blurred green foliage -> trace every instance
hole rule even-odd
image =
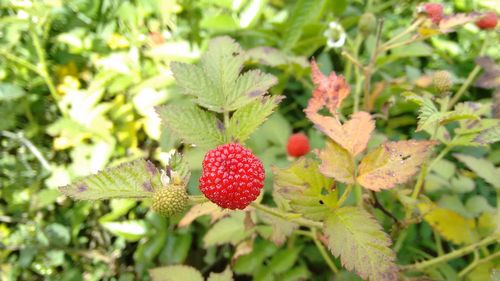
[[[144,157],[165,165],[172,146],[182,150],[194,170],[189,189],[192,194],[198,194],[197,181],[204,151],[184,146],[167,132],[161,132],[154,106],[167,103],[182,103],[184,99],[174,82],[169,66],[170,61],[195,62],[211,37],[223,34],[233,36],[251,55],[249,66],[260,65],[279,78],[279,83],[270,91],[287,96],[278,110],[248,141],[250,147],[263,160],[268,174],[266,188],[271,189],[270,164],[282,167],[288,163],[285,152],[287,138],[294,131],[306,131],[314,148],[323,147],[323,138],[305,118],[303,112],[312,88],[307,60],[314,56],[325,74],[333,70],[344,74],[355,90],[358,76],[353,66],[341,56],[341,49],[328,49],[324,32],[331,21],[339,22],[348,36],[344,48],[359,51],[359,60],[367,61],[373,52],[374,34],[363,37],[357,30],[357,21],[367,10],[385,21],[382,39],[387,40],[413,21],[418,1],[246,0],[155,0],[151,1],[85,0],[2,1],[0,5],[0,187],[0,280],[146,280],[148,269],[163,265],[185,263],[195,266],[204,274],[222,271],[230,261],[234,247],[214,241],[205,249],[208,231],[216,239],[222,235],[206,216],[185,228],[174,228],[180,218],[165,219],[149,211],[148,202],[139,203],[126,199],[115,199],[99,203],[74,202],[62,196],[56,188],[78,177],[101,170],[105,167]],[[416,106],[399,95],[406,90],[418,89],[417,84],[436,70],[447,70],[452,74],[454,91],[465,81],[485,41],[491,42],[482,52],[497,61],[500,57],[497,33],[481,32],[471,24],[453,33],[393,50],[377,58],[374,82],[385,82],[385,86],[370,109],[380,115],[372,147],[386,139],[420,138],[425,133],[416,133]],[[255,280],[329,280],[329,271],[314,245],[301,236],[293,236],[283,247],[258,237],[251,253],[240,258],[232,265],[236,275],[253,275]],[[495,193],[486,182],[449,156],[430,173],[427,183],[429,197],[441,205],[468,217],[475,218],[484,213],[493,213],[496,207]],[[427,257],[439,251],[433,241],[433,231],[427,223],[410,227],[403,244],[396,244],[399,262],[406,263]],[[467,12],[476,10],[499,9],[492,1],[455,1],[445,1],[445,10]],[[500,162],[500,148],[497,143],[489,147],[459,147],[457,151],[482,157],[497,166]],[[433,269],[432,278],[458,281],[457,269],[471,262],[463,258]],[[464,98],[486,104],[492,103],[490,90],[471,87]],[[380,195],[384,205],[398,216],[403,213],[392,192]],[[498,264],[498,258],[476,268],[468,278],[482,281],[482,274]],[[356,280],[349,272],[342,272],[338,280]],[[391,220],[377,212],[385,227],[389,227]],[[344,115],[350,112],[354,100],[348,99]],[[235,234],[243,226],[236,225]]]

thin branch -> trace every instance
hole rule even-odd
[[[34,156],[35,156],[42,166],[44,168],[48,171],[52,171],[52,168],[48,161],[47,161],[43,155],[33,143],[27,139],[20,133],[14,133],[7,131],[0,131],[0,135],[2,135],[9,138],[20,142],[29,149]]]
[[[436,265],[468,254],[483,246],[487,245],[491,243],[500,241],[500,233],[496,233],[476,243],[475,243],[453,251],[449,253],[426,261],[420,262],[414,264],[401,266],[401,269],[406,270],[420,271],[428,267]]]
[[[398,226],[402,226],[402,224],[399,220],[398,218],[397,218],[384,207],[379,201],[377,197],[376,192],[372,191],[371,192],[374,200],[373,205],[374,207],[379,209],[386,215],[392,219]]]

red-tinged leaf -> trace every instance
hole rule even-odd
[[[432,150],[432,147],[438,143],[435,141],[420,141],[410,140],[408,141],[389,142],[382,145],[365,156],[360,163],[358,173],[357,182],[364,187],[371,190],[378,191],[391,188],[398,184],[406,182],[417,172],[420,165],[425,161]]]
[[[314,59],[311,63],[312,78],[313,82],[316,86],[311,99],[309,101],[308,107],[304,111],[308,114],[314,114],[324,107],[326,107],[332,115],[336,116],[337,109],[340,108],[342,101],[348,96],[350,89],[343,76],[338,76],[332,71],[328,77],[321,73]]]
[[[354,271],[365,280],[379,281],[387,281],[398,280],[398,269],[395,263],[396,256],[393,250],[389,247],[391,243],[390,239],[375,219],[367,212],[364,209],[355,207],[344,207],[338,209],[327,218],[325,222],[324,232],[327,238],[327,244],[332,253],[337,257],[340,257],[343,266],[350,271]]]
[[[476,64],[480,65],[484,69],[484,73],[477,79],[475,85],[482,88],[490,89],[499,88],[500,86],[500,66],[494,62],[491,58],[487,56],[482,56],[484,57],[479,57],[475,59]]]
[[[318,155],[322,162],[320,166],[320,172],[325,175],[333,178],[338,181],[348,184],[354,183],[354,172],[355,170],[353,157],[349,154],[350,153],[335,142],[327,142],[325,149],[321,150]]]
[[[459,14],[451,15],[444,17],[439,23],[439,28],[440,32],[445,33],[453,32],[456,28],[466,24],[467,23],[472,22],[480,18],[482,14],[474,12],[472,13],[466,13],[468,14],[463,13]]]
[[[316,128],[324,133],[329,137],[348,151],[353,157],[357,155],[365,149],[370,138],[371,134],[375,127],[375,125],[370,114],[366,112],[357,112],[352,115],[350,120],[343,125],[335,118],[318,114],[312,114],[308,117],[315,125]]]

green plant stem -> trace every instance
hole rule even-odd
[[[448,109],[451,109],[460,99],[469,87],[473,81],[479,73],[481,69],[482,68],[478,65],[477,64],[469,74],[466,80],[459,89],[454,96],[453,96],[448,105]]]
[[[439,153],[437,157],[433,159],[433,161],[429,164],[428,168],[430,172],[431,171],[435,164],[439,162],[452,148],[451,146],[447,146]]]
[[[205,196],[201,195],[189,195],[189,203],[192,205],[208,202],[208,200]]]
[[[362,80],[361,71],[365,70],[364,69],[364,66],[360,63],[361,67],[356,68],[355,71],[355,79],[356,77],[354,96],[354,105],[353,112],[355,112],[359,111],[359,103],[361,91],[362,84]],[[362,37],[359,33],[355,41],[354,45],[353,56],[358,57],[359,50],[363,41]],[[359,63],[359,60],[355,60],[358,61]]]
[[[48,171],[52,171],[52,167],[37,147],[30,141],[23,136],[23,134],[19,133],[14,133],[7,131],[0,131],[0,135],[4,136],[13,140],[15,140],[21,143],[22,144],[31,151],[31,152],[40,163],[44,169],[45,168]]]
[[[482,259],[480,259],[476,258],[474,261],[461,271],[459,273],[459,277],[463,277],[466,275],[476,267],[480,265],[496,258],[500,257],[500,251],[493,254]]]
[[[251,205],[256,209],[274,216],[290,221],[303,226],[314,228],[322,228],[324,223],[320,222],[311,220],[310,219],[302,218],[300,214],[296,214],[284,212],[276,208],[269,207],[261,204],[259,203],[253,202]]]
[[[46,56],[41,44],[38,36],[33,25],[30,25],[29,33],[34,45],[37,56],[39,60],[39,66],[38,71],[39,75],[43,78],[48,88],[51,95],[56,102],[60,110],[64,115],[64,110],[58,102],[60,98],[59,97],[56,88],[48,71]]]
[[[325,261],[332,271],[334,274],[338,273],[339,269],[338,269],[328,253],[323,245],[319,240],[317,236],[317,233],[316,228],[312,228],[311,231],[311,235],[310,235],[314,242],[317,248]]]
[[[371,80],[373,74],[375,70],[375,66],[377,57],[380,52],[379,50],[380,44],[381,34],[383,26],[383,19],[379,19],[377,24],[377,28],[375,38],[375,45],[373,49],[369,63],[364,69],[364,87],[363,85],[364,93],[364,98],[363,105],[366,110],[370,98]]]
[[[406,29],[400,33],[393,37],[382,45],[381,48],[381,49],[385,49],[388,45],[389,46],[403,37],[417,29],[417,28],[424,20],[424,18],[419,18],[421,19],[418,19],[411,25]]]
[[[481,70],[480,66],[476,64],[472,71],[471,71],[466,79],[466,80],[452,98],[448,104],[447,109],[451,109],[460,99],[472,83]],[[482,44],[481,49],[479,53],[479,56],[484,55],[487,49],[488,44],[488,40],[484,40]]]
[[[468,254],[474,251],[480,247],[484,246],[496,241],[496,242],[500,241],[500,233],[496,233],[478,242],[464,247],[453,251],[447,254],[425,261],[400,267],[404,270],[411,270],[416,271],[424,269],[428,267],[436,265],[440,263],[449,261],[449,260],[457,258]]]
[[[433,233],[434,233],[436,248],[438,256],[442,256],[444,253],[443,249],[440,235],[434,229]]]
[[[337,207],[341,207],[341,206],[345,201],[348,197],[354,186],[354,184],[349,184],[351,185],[348,185],[341,196],[337,202]]]
[[[25,67],[30,70],[40,75],[40,73],[38,69],[35,65],[28,61],[24,59],[12,54],[6,50],[2,49],[0,49],[0,55],[4,57],[6,59],[21,66]]]

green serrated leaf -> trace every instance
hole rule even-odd
[[[131,162],[125,163],[115,167],[109,168],[96,174],[85,177],[77,180],[73,183],[59,188],[62,193],[75,199],[82,200],[95,200],[115,198],[147,198],[153,195],[154,190],[161,187],[160,174],[157,168],[151,162],[140,159]]]
[[[257,98],[264,95],[270,87],[277,83],[277,79],[272,75],[263,73],[259,70],[252,70],[239,75],[246,57],[239,44],[235,42],[232,38],[226,36],[215,38],[209,42],[209,46],[207,51],[202,57],[199,65],[195,66],[182,63],[172,63],[171,66],[174,76],[179,86],[188,94],[195,97],[195,101],[201,106],[216,112],[226,112],[233,111],[251,102]]]
[[[364,279],[369,279],[373,281],[379,280],[383,281],[398,280],[397,267],[394,263],[396,256],[392,249],[390,248],[391,242],[387,234],[383,232],[382,228],[372,216],[363,209],[354,207],[345,207],[337,209],[334,213],[329,215],[325,222],[324,232],[327,237],[328,247],[336,257],[340,256],[343,266],[349,270],[353,270]]]
[[[167,126],[175,135],[187,143],[196,145],[205,148],[213,148],[218,145],[224,143],[225,138],[223,133],[224,129],[223,123],[219,120],[213,114],[194,105],[168,105],[156,108],[157,112],[162,120],[163,125]]]
[[[267,118],[273,111],[281,101],[283,97],[281,96],[274,96],[270,97],[265,97],[258,99],[235,111],[229,122],[228,133],[229,137],[233,140],[236,140],[240,142],[244,142]]]
[[[319,171],[318,163],[310,159],[302,158],[291,164],[288,168],[282,169],[276,167],[272,167],[275,178],[274,188],[286,199],[291,201],[289,203],[293,211],[301,214],[305,217],[313,219],[321,219],[325,217],[335,205],[337,200],[336,194],[330,191],[333,185],[333,180],[322,175]]]
[[[287,22],[283,40],[283,46],[284,50],[291,50],[299,40],[302,34],[303,30],[306,24],[310,22],[313,17],[320,17],[319,11],[324,4],[324,0],[300,0],[296,2],[290,17]]]
[[[499,122],[494,126],[488,129],[484,130],[478,135],[475,137],[474,142],[476,142],[484,145],[485,144],[491,144],[500,141],[500,122]]]
[[[184,281],[204,281],[203,277],[200,272],[196,269],[192,267],[183,265],[172,265],[174,266],[169,266],[154,268],[149,270],[150,278],[151,276],[152,281],[178,281],[180,278]]]
[[[246,237],[247,233],[245,230],[244,221],[244,216],[242,212],[235,212],[229,217],[223,219],[219,221],[211,227],[205,235],[203,239],[205,248],[207,247],[229,243],[234,245],[241,241]]]
[[[500,182],[498,181],[500,173],[500,168],[496,168],[490,161],[484,159],[476,158],[471,156],[460,154],[454,154],[455,157],[463,163],[470,169],[476,173],[479,177],[483,178],[486,182],[490,183],[494,187],[500,190]]]
[[[209,277],[208,277],[207,281],[230,281],[234,280],[233,278],[233,274],[229,267],[227,267],[223,272],[219,273],[213,273],[215,272],[210,273]]]

